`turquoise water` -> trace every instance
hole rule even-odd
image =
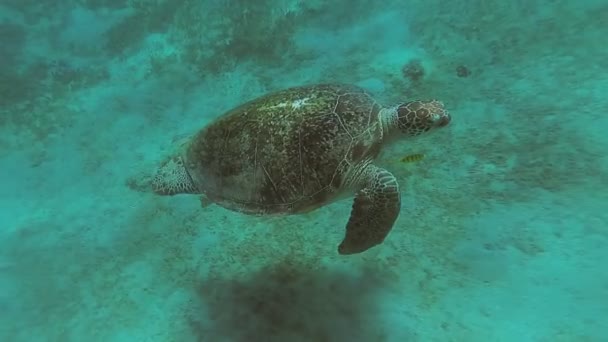
[[[157,1],[81,0],[54,2],[2,0],[0,12],[0,341],[520,341],[608,341],[608,154],[608,48],[607,1],[491,1],[389,0],[372,7],[369,1],[301,1],[293,0],[229,1],[161,0]],[[196,196],[163,197],[131,190],[132,178],[151,171],[181,138],[198,130],[230,108],[269,91],[321,81],[360,84],[388,106],[412,99],[440,98],[453,115],[452,124],[440,131],[390,146],[377,162],[393,172],[401,186],[402,212],[385,243],[358,255],[342,256],[337,253],[353,200],[345,199],[302,216],[249,217],[212,205],[202,208]],[[424,153],[422,161],[401,164],[403,155]]]

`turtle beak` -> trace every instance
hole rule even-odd
[[[450,115],[446,113],[446,114],[440,117],[436,122],[436,127],[442,127],[446,126],[450,123],[451,119],[451,117]]]

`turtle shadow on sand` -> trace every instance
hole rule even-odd
[[[188,314],[189,323],[196,340],[201,341],[269,342],[274,341],[383,341],[385,337],[377,305],[380,300],[381,282],[380,275],[366,272],[357,275],[345,272],[311,269],[304,266],[283,263],[259,271],[239,280],[223,279],[207,280],[199,284],[197,290],[198,303]]]

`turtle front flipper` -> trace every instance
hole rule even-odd
[[[400,212],[400,195],[398,182],[394,175],[388,171],[370,164],[363,172],[361,181],[363,186],[357,193],[353,204],[350,218],[346,227],[346,233],[344,239],[338,248],[338,252],[344,255],[360,253],[382,243],[392,228]]]

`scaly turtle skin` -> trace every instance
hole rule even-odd
[[[434,128],[446,126],[450,121],[450,116],[439,101],[414,101],[386,108],[377,103],[371,95],[357,86],[340,84],[320,84],[291,88],[265,95],[229,111],[191,137],[176,153],[166,158],[151,181],[153,191],[159,195],[202,194],[211,201],[225,208],[251,215],[294,214],[307,212],[347,196],[355,196],[344,239],[337,249],[341,255],[359,253],[384,242],[400,212],[400,195],[398,182],[390,172],[373,164],[374,159],[388,141],[399,136],[415,136]]]

